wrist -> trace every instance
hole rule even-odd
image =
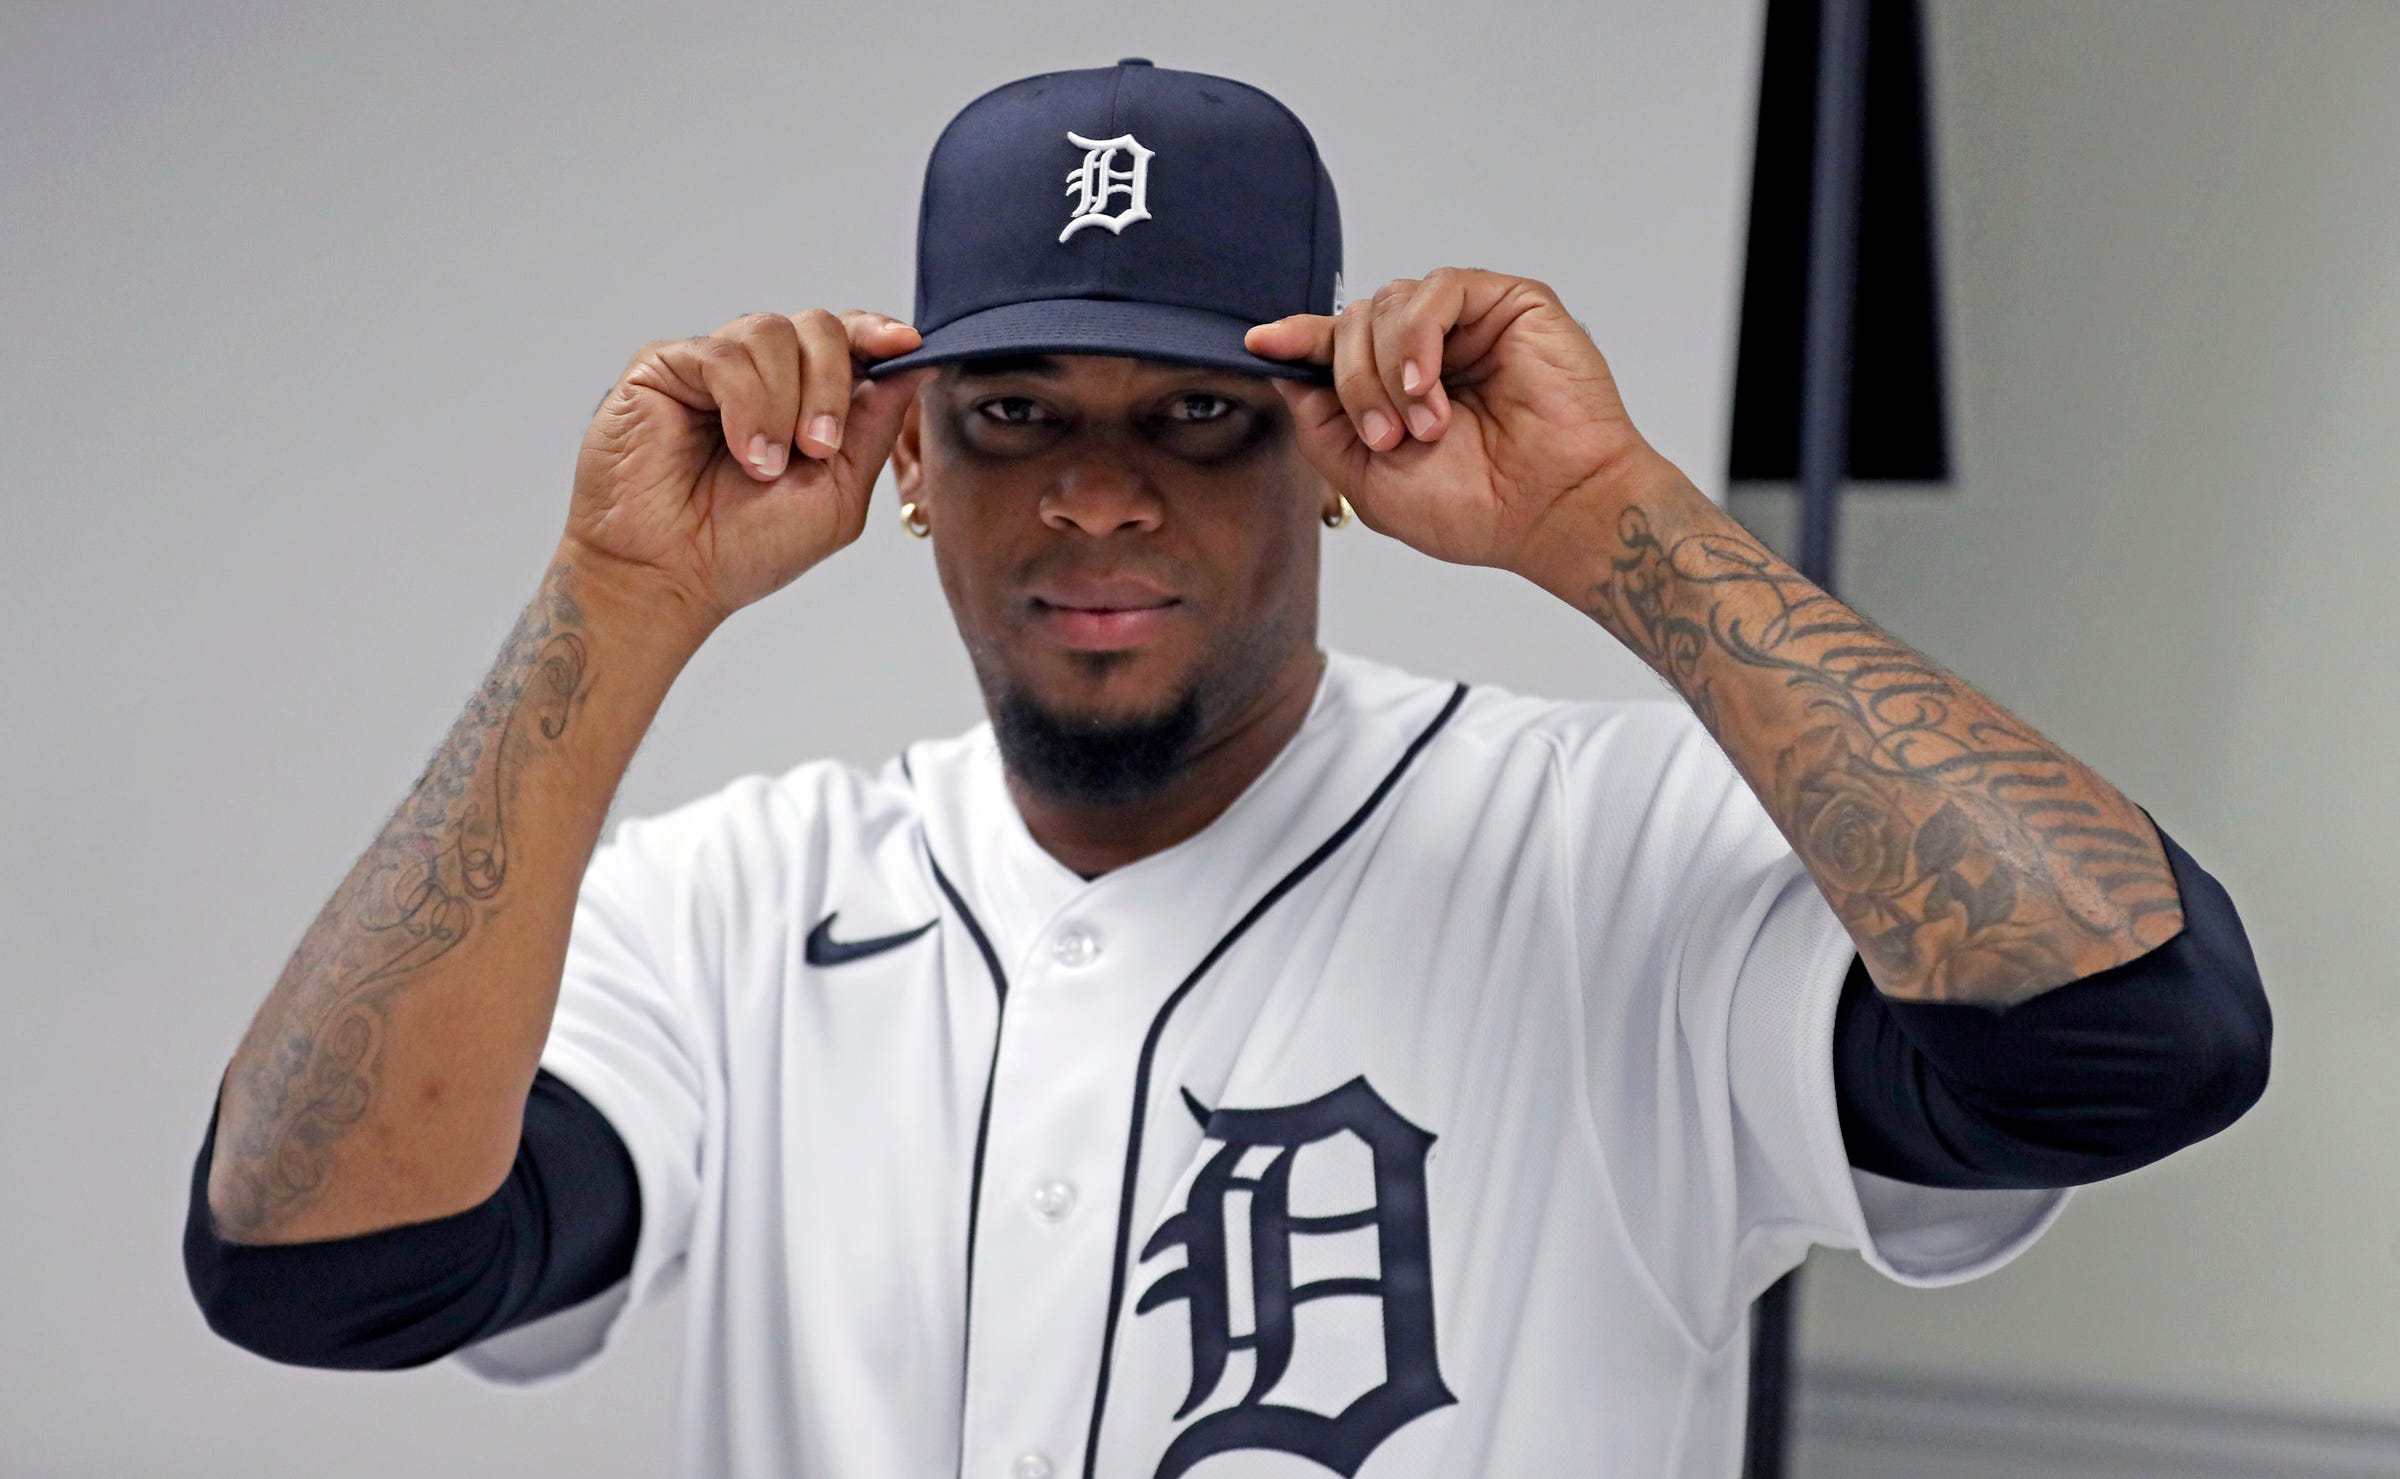
[[[724,619],[724,614],[695,597],[653,567],[637,565],[596,550],[570,537],[563,537],[553,554],[550,579],[559,581],[582,612],[582,624],[606,627],[621,642],[641,649],[679,666],[699,649]]]
[[[1595,587],[1615,576],[1615,559],[1628,553],[1625,531],[1628,515],[1637,515],[1651,534],[1666,542],[1728,518],[1674,464],[1652,451],[1604,480],[1596,477],[1578,485],[1554,504],[1526,545],[1528,557],[1518,574],[1580,611],[1589,611]]]

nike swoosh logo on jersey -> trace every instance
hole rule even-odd
[[[856,961],[905,945],[932,929],[939,920],[930,920],[920,926],[893,934],[852,941],[835,940],[831,929],[838,916],[838,910],[825,916],[807,935],[804,948],[804,960],[811,966],[832,966]]]

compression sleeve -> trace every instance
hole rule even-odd
[[[2247,937],[2225,889],[2160,829],[2186,922],[2176,937],[2134,959],[1999,1011],[1977,1004],[1911,1002],[1886,997],[1854,959],[1837,1008],[1833,1049],[1839,1118],[1851,1165],[1905,1182],[1952,1188],[2032,1188],[2081,1185],[2134,1170],[2224,1129],[2256,1102],[2267,1084],[2272,1020]]]
[[[640,1222],[640,1194],[631,1157],[611,1125],[586,1099],[546,1069],[538,1069],[528,1097],[517,1156],[506,1182],[486,1201],[456,1214],[348,1237],[282,1244],[239,1244],[220,1237],[206,1198],[216,1127],[214,1107],[193,1171],[183,1248],[188,1284],[210,1327],[238,1346],[281,1363],[341,1369],[396,1369],[427,1364],[461,1347],[593,1297],[629,1275]]]

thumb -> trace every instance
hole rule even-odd
[[[871,488],[893,446],[908,407],[920,387],[937,372],[930,366],[879,379],[860,379],[854,387],[842,447],[836,456],[861,490]]]
[[[1270,381],[1292,415],[1298,447],[1306,461],[1340,493],[1356,502],[1355,494],[1364,477],[1370,453],[1335,390],[1278,377]]]

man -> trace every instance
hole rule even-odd
[[[2228,1124],[2263,1092],[2271,1024],[2239,924],[2222,890],[2129,799],[2002,708],[1814,588],[1722,514],[1630,425],[1599,350],[1540,282],[1447,268],[1335,310],[1341,241],[1332,186],[1298,120],[1244,84],[1129,62],[1013,82],[962,111],[933,151],[920,218],[917,327],[869,312],[745,315],[705,337],[644,345],[593,417],[557,555],[480,694],[298,949],[229,1066],[192,1181],[186,1264],[212,1325],[255,1351],[306,1364],[392,1368],[452,1354],[501,1381],[555,1375],[599,1350],[627,1308],[692,1281],[682,1461],[691,1474],[1732,1474],[1739,1463],[1749,1302],[1817,1242],[1851,1247],[1903,1283],[1941,1285],[1996,1269],[2041,1235],[2075,1186],[2147,1164]],[[622,770],[680,668],[718,625],[857,537],[887,457],[910,531],[927,537],[990,720],[869,772],[816,761],[599,834]],[[1554,703],[1413,676],[1316,647],[1317,531],[1352,519],[1431,555],[1527,577],[1644,657],[1683,703]]]

